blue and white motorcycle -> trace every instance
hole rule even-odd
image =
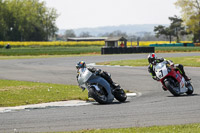
[[[125,91],[119,86],[118,88],[115,88],[110,85],[105,79],[97,74],[91,72],[86,68],[82,68],[78,70],[78,80],[77,80],[80,87],[84,90],[85,90],[85,87],[88,91],[88,97],[90,97],[94,99],[97,102],[101,104],[103,104],[112,103],[115,97],[119,102],[125,102],[127,98]]]

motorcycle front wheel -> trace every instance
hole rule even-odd
[[[107,104],[108,103],[107,100],[107,95],[105,91],[104,89],[103,91],[102,87],[100,90],[96,90],[96,88],[92,86],[89,88],[89,94],[94,100],[100,104]]]
[[[173,79],[169,78],[171,79],[167,79],[165,82],[165,85],[171,93],[175,96],[179,96],[180,95],[180,91],[178,89],[174,84]]]

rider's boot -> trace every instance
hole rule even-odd
[[[167,90],[163,85],[162,88],[164,91],[168,91]]]
[[[182,76],[186,79],[184,80],[188,81],[192,79],[190,78],[185,75]]]
[[[116,89],[120,89],[120,85],[116,83],[113,82],[112,85],[113,88]]]

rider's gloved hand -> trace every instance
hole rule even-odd
[[[164,61],[164,58],[161,58],[159,59],[161,63],[162,62]]]
[[[101,69],[96,69],[95,74],[98,75],[101,73]]]
[[[170,66],[174,66],[174,65],[173,61],[169,60],[166,62],[168,62]]]

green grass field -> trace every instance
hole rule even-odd
[[[156,53],[169,52],[200,52],[200,47],[155,47],[155,51]]]
[[[185,66],[198,67],[200,67],[200,56],[193,56],[189,57],[178,57],[166,58],[167,60],[171,60],[175,63],[173,64],[181,64]],[[113,65],[128,66],[148,66],[148,60],[146,59],[140,59],[138,60],[123,60],[117,61],[105,62],[97,63],[97,65]]]
[[[80,57],[85,56],[96,56],[99,54],[91,54],[87,53],[89,54],[76,54],[70,55],[72,54],[66,55],[28,55],[14,56],[0,56],[0,60],[16,59],[27,59],[42,58],[54,58],[69,57],[78,57],[82,56]]]
[[[94,54],[100,55],[102,46],[73,46],[69,47],[61,46],[42,46],[32,47],[28,46],[26,47],[15,47],[10,49],[0,48],[0,56],[30,56],[49,55],[70,55],[85,54],[89,54],[96,55]],[[155,50],[156,53],[163,52],[200,52],[200,47],[156,47]]]
[[[83,54],[89,54],[87,53],[94,54],[100,54],[101,49],[102,48],[98,46],[80,47],[73,47],[55,46],[51,46],[47,47],[18,47],[9,49],[1,48],[0,51],[0,56],[16,56],[33,55],[66,55]]]
[[[78,86],[73,85],[53,84],[48,83],[28,82],[24,81],[4,80],[0,80],[0,107],[16,106],[21,105],[33,104],[51,102],[60,101],[73,100],[77,99],[82,100],[88,100],[87,91],[82,92],[82,88],[81,90]]]
[[[128,128],[112,129],[99,129],[89,130],[85,130],[70,132],[64,132],[67,133],[199,133],[200,131],[200,124],[188,124],[186,125],[176,125],[164,126],[160,126],[144,127],[140,127]]]

